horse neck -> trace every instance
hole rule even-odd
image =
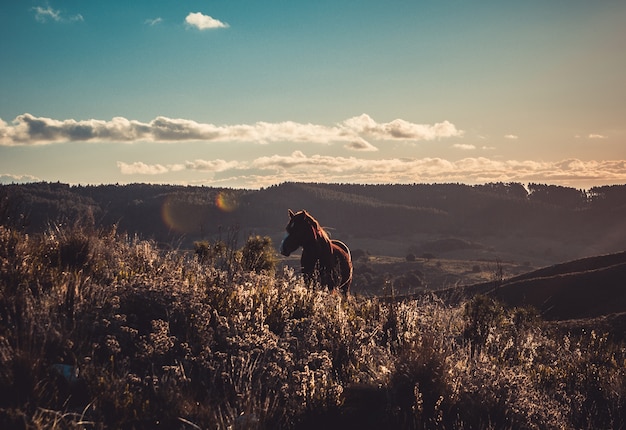
[[[329,261],[332,251],[332,245],[328,237],[325,233],[321,232],[317,235],[317,239],[312,238],[311,240],[307,242],[302,244],[302,248],[309,254],[315,256],[316,260],[320,260],[321,262],[326,263]],[[331,252],[327,252],[330,248]]]

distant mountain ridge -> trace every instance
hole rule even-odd
[[[352,243],[390,243],[400,255],[408,249],[432,250],[443,253],[461,250],[476,258],[491,246],[493,256],[515,247],[535,255],[552,252],[547,243],[586,257],[548,266],[517,277],[451,290],[449,296],[468,297],[477,294],[487,294],[510,306],[535,306],[546,319],[563,320],[594,318],[626,312],[626,185],[594,188],[588,191],[537,184],[488,184],[476,186],[456,184],[373,185],[286,183],[259,190],[238,190],[217,188],[138,184],[126,185],[78,186],[56,183],[0,185],[0,223],[31,232],[42,231],[54,224],[80,224],[102,227],[116,225],[118,230],[182,247],[191,247],[194,241],[223,237],[228,229],[236,227],[244,234],[267,234],[279,242],[287,219],[287,209],[307,209],[336,237]]]
[[[288,209],[306,209],[337,237],[348,240],[352,239],[395,240],[399,256],[409,248],[420,249],[414,241],[462,240],[468,243],[481,243],[490,238],[506,238],[508,244],[515,245],[530,240],[533,254],[548,254],[554,246],[576,251],[572,255],[604,254],[621,251],[626,240],[626,185],[593,188],[588,191],[543,184],[497,183],[471,186],[460,184],[368,185],[301,183],[286,183],[258,190],[242,190],[221,188],[139,184],[123,185],[77,186],[55,183],[0,185],[0,222],[12,224],[29,231],[41,231],[51,224],[82,222],[103,226],[116,224],[118,229],[160,242],[189,247],[197,240],[214,238],[224,234],[225,229],[237,226],[244,233],[268,235],[277,240],[282,236]]]

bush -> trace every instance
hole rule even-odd
[[[198,245],[194,253],[159,250],[154,243],[107,231],[54,230],[38,237],[0,226],[0,428],[306,428],[390,427],[395,428],[623,428],[626,424],[626,349],[600,333],[588,332],[576,338],[552,332],[531,309],[506,310],[485,296],[478,296],[459,307],[450,308],[433,296],[387,304],[377,299],[353,298],[309,288],[291,269],[277,270],[264,264],[272,243],[255,235],[239,250],[216,244]]]
[[[369,253],[366,251],[362,249],[355,249],[351,251],[351,256],[354,262],[355,261],[360,260],[367,261],[369,257]]]
[[[421,258],[424,259],[428,261],[435,259],[437,257],[432,253],[426,252],[422,254]]]
[[[473,354],[475,352],[480,353],[491,335],[496,331],[501,324],[504,313],[502,307],[489,297],[481,295],[477,295],[464,305],[464,316],[466,323],[464,333],[465,339],[470,342]]]
[[[242,265],[244,270],[259,272],[264,271],[272,272],[275,270],[276,264],[275,252],[271,238],[267,236],[263,237],[257,235],[249,237],[242,249]]]
[[[209,266],[214,266],[218,265],[221,266],[225,265],[225,261],[227,258],[227,246],[223,241],[219,240],[217,242],[211,243],[207,241],[194,242],[194,252],[199,261],[203,264]]]

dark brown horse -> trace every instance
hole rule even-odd
[[[348,248],[343,242],[336,240],[331,240],[326,232],[314,218],[304,210],[297,213],[289,210],[290,221],[286,227],[287,234],[280,246],[280,253],[287,256],[302,246],[301,267],[307,283],[315,280],[318,274],[320,284],[332,290],[337,289],[347,295],[352,281],[352,274],[353,270],[350,252]]]

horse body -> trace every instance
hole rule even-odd
[[[315,219],[304,210],[297,213],[289,210],[290,220],[286,228],[287,235],[280,245],[280,253],[287,256],[302,246],[301,267],[304,275],[308,282],[315,280],[315,275],[319,275],[320,284],[332,290],[336,288],[348,295],[352,277],[352,263],[349,249],[343,242],[336,240],[331,240],[326,232]]]

